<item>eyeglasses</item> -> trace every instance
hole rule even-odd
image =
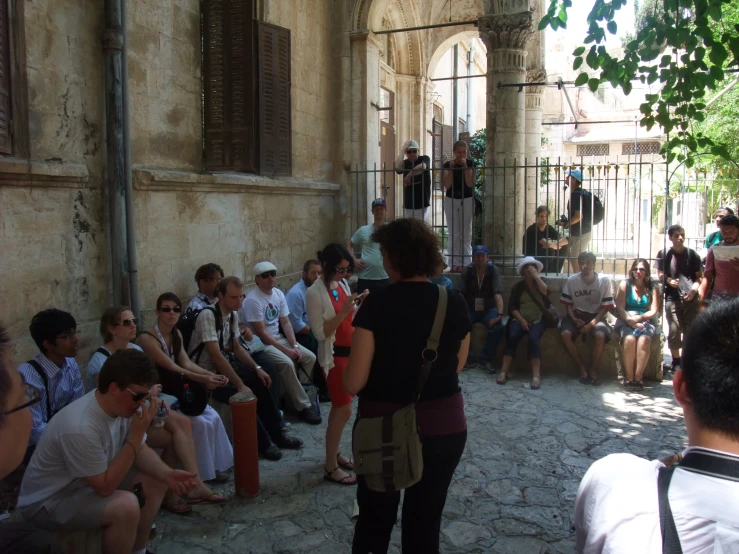
[[[416,150],[409,150],[408,149],[407,154],[416,154],[419,152]]]
[[[123,320],[118,324],[115,326],[126,326],[126,327],[137,324],[138,319],[135,317],[130,319],[125,319]]]
[[[135,402],[140,402],[148,397],[151,393],[151,388],[149,391],[145,392],[141,392],[137,393],[133,391],[129,388],[125,389],[132,394],[132,400]]]
[[[28,399],[28,401],[12,409],[7,411],[0,414],[0,416],[6,416],[29,407],[33,406],[41,401],[41,394],[38,388],[25,382],[25,379],[23,379],[23,384],[25,388],[25,393]]]
[[[349,267],[343,268],[341,268],[335,267],[335,271],[340,275],[344,275],[351,272],[351,270]]]
[[[172,312],[177,313],[181,313],[182,309],[179,305],[174,307],[162,307],[158,310],[163,313],[168,313]]]
[[[646,272],[646,268],[640,267],[638,267],[633,270],[635,273],[638,272]]]
[[[57,341],[58,340],[72,341],[78,334],[76,330],[74,332],[61,334],[55,337]]]
[[[275,270],[271,270],[260,274],[261,279],[262,278],[265,279],[269,277],[276,277],[277,273]]]

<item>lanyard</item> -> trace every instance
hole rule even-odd
[[[482,285],[484,281],[485,277],[485,272],[483,272],[483,275],[481,279],[476,272],[476,274],[478,285],[478,291],[481,295],[482,293]]]
[[[154,327],[155,332],[157,336],[160,341],[162,348],[167,355],[168,357],[172,358],[169,349],[163,336],[160,331],[158,324],[157,322]]]

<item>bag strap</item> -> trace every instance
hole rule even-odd
[[[525,278],[523,281],[524,285],[535,304],[544,312],[548,309],[543,299],[544,298],[540,291],[534,287],[531,287]]]
[[[48,378],[45,372],[41,366],[35,360],[31,359],[27,363],[33,367],[39,375],[43,381],[46,395],[47,417],[47,423],[49,419],[50,420],[53,415],[51,410],[50,395],[49,387]]]
[[[662,554],[682,554],[682,549],[671,510],[668,497],[668,493],[671,480],[674,473],[675,467],[668,468],[664,467],[659,469],[658,480],[658,495],[660,526],[662,538]]]
[[[448,293],[446,288],[438,285],[439,295],[436,313],[431,332],[425,348],[421,354],[422,364],[414,397],[414,403],[419,399],[429,375],[431,367],[438,357],[437,351],[446,314],[448,302]]]
[[[110,357],[110,352],[103,347],[99,347],[95,352],[95,353],[99,353],[105,357],[107,358]]]

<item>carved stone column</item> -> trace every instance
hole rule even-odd
[[[525,116],[526,112],[525,94],[516,87],[500,87],[504,85],[524,83],[526,79],[527,44],[533,33],[533,19],[531,10],[517,13],[505,13],[481,17],[478,22],[480,36],[487,48],[488,73],[487,82],[487,135],[486,166],[496,168],[486,174],[485,187],[485,239],[498,264],[507,265],[514,263],[513,257],[519,253],[526,220],[524,214],[526,196],[523,166],[526,150]]]
[[[542,101],[544,86],[530,86],[525,88],[525,145],[527,165],[534,166],[537,162],[541,163],[540,155],[542,149],[541,145]],[[531,167],[526,170],[525,218],[533,221],[536,207],[539,203],[538,192],[538,171],[536,167]],[[546,71],[541,68],[527,71],[526,79],[527,83],[542,83],[546,81]]]

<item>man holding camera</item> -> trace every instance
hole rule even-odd
[[[41,528],[52,532],[102,529],[102,551],[111,554],[144,554],[151,528],[167,489],[183,497],[194,487],[196,474],[168,467],[155,452],[145,444],[147,430],[159,406],[159,401],[149,395],[158,378],[156,366],[144,353],[133,349],[125,349],[114,353],[105,362],[100,373],[98,388],[63,408],[48,423],[24,475],[17,506],[26,520]],[[149,408],[144,404],[150,398]]]
[[[557,221],[557,225],[569,229],[569,236],[568,240],[570,259],[573,273],[578,273],[580,268],[577,258],[581,253],[589,250],[592,233],[592,207],[585,197],[582,187],[582,171],[577,169],[565,172],[565,188],[571,187],[570,199],[567,205],[568,217],[563,216]]]
[[[428,156],[420,155],[418,141],[410,140],[405,142],[395,162],[396,173],[403,175],[404,198],[404,217],[418,219],[425,222],[426,213],[430,204],[431,192],[431,177],[430,173],[431,161]]]
[[[453,144],[453,159],[443,164],[442,179],[446,194],[444,205],[449,238],[448,248],[449,256],[449,264],[454,272],[461,272],[462,268],[472,263],[472,226],[475,208],[474,195],[474,187],[476,174],[475,163],[467,157],[468,153],[468,147],[465,141],[459,140]]]

